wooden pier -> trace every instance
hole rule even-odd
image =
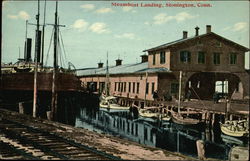
[[[216,117],[220,117],[223,120],[228,119],[226,120],[241,119],[247,119],[249,122],[249,106],[248,102],[242,102],[244,103],[237,102],[233,102],[233,103],[225,101],[223,102],[214,103],[213,101],[201,100],[193,100],[189,101],[182,101],[181,104],[181,109],[185,111],[181,112],[181,113],[190,114],[197,114],[200,118],[202,120],[208,125],[213,127]],[[131,106],[131,107],[135,105],[139,108],[148,107],[153,107],[151,106],[162,108],[162,113],[170,113],[172,109],[176,109],[178,105],[178,100],[168,101],[155,100],[155,101],[136,99],[121,97],[119,97],[119,99],[118,103],[121,105],[127,106]]]

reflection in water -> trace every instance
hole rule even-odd
[[[133,115],[133,113],[127,112],[109,112],[100,110],[97,108],[80,108],[78,114],[76,118],[75,126],[84,128],[101,133],[105,133],[110,134],[124,138],[143,144],[168,150],[170,151],[179,152],[190,156],[197,157],[196,141],[200,139],[205,141],[206,157],[212,158],[223,159],[227,159],[228,153],[230,149],[233,145],[240,145],[247,144],[243,140],[232,138],[230,142],[230,136],[223,136],[219,130],[209,130],[204,128],[198,127],[187,127],[169,122],[154,122],[146,121]]]

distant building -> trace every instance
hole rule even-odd
[[[188,90],[191,89],[191,98],[204,99],[212,99],[213,95],[216,91],[233,99],[240,99],[249,98],[249,73],[244,69],[245,57],[245,52],[249,51],[249,49],[223,37],[211,32],[211,26],[207,25],[205,34],[199,35],[199,28],[195,27],[195,36],[189,38],[187,32],[183,30],[183,38],[178,40],[145,50],[143,51],[148,53],[142,56],[142,63],[122,65],[122,60],[116,60],[116,66],[110,66],[109,69],[110,93],[117,96],[153,100],[153,92],[157,90],[159,98],[163,100],[165,95],[169,94],[174,98],[178,98],[179,86],[179,74],[182,70],[182,86],[181,93],[182,97],[185,97]],[[103,91],[106,78],[106,69],[103,64],[96,68],[78,69],[77,74],[81,80],[83,85],[89,88],[91,86],[92,90],[99,93]]]

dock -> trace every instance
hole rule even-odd
[[[118,160],[118,159],[131,160],[196,160],[196,158],[192,158],[178,153],[143,145],[130,141],[105,134],[101,134],[84,129],[71,126],[39,118],[34,118],[28,115],[22,114],[4,109],[0,109],[0,127],[1,131],[0,134],[1,138],[0,149],[0,159],[88,159],[92,160],[99,159],[105,159]]]

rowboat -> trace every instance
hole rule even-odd
[[[154,121],[159,120],[157,119],[164,121],[168,121],[172,118],[167,114],[165,113],[161,113],[161,111],[159,107],[144,107],[143,109],[139,109],[139,116],[145,119],[150,119]]]
[[[106,96],[108,97],[104,97],[100,100],[99,107],[108,111],[127,111],[131,108],[128,106],[120,106],[117,102],[117,97],[111,96]]]
[[[248,124],[247,120],[239,120],[241,121],[235,120],[228,120],[223,124],[224,123],[220,123],[220,127],[222,132],[223,133],[230,136],[239,137],[248,136],[249,133]]]
[[[190,117],[186,117],[182,114],[180,114],[177,112],[172,111],[171,113],[172,119],[173,122],[178,124],[185,125],[196,125],[200,123],[200,120],[191,118]]]

